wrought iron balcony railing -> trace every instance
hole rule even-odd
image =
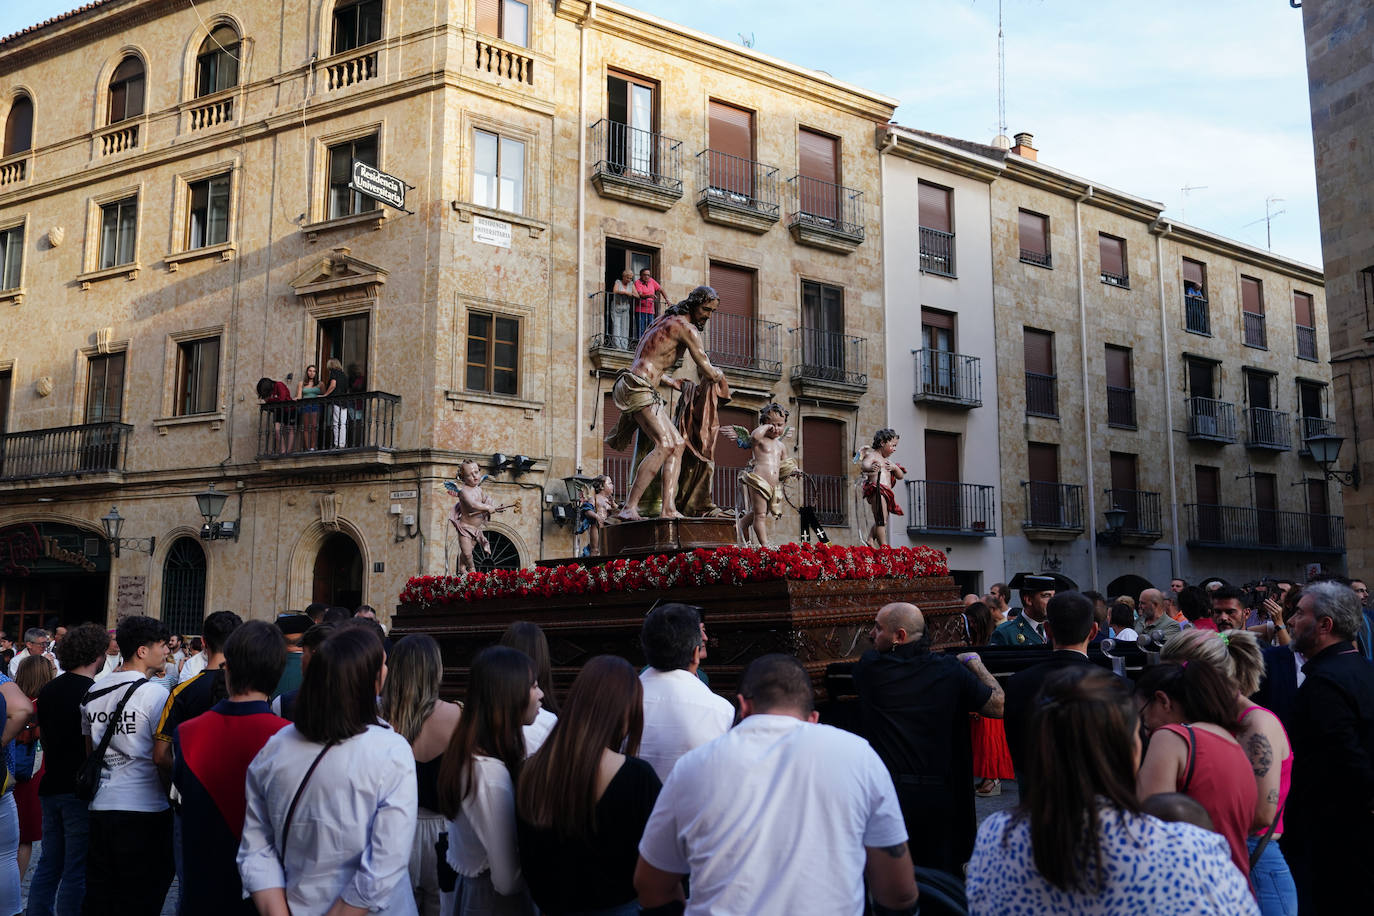
[[[832,526],[846,526],[848,522],[848,511],[850,499],[850,487],[848,478],[844,476],[813,474],[809,476],[815,488],[815,496],[818,521],[823,525]],[[808,487],[808,496],[812,493]]]
[[[1050,417],[1057,417],[1057,376],[1026,371],[1025,375],[1026,409],[1027,415]]]
[[[1193,440],[1212,441],[1226,443],[1236,442],[1235,406],[1231,403],[1209,398],[1193,397],[1186,400],[1188,420],[1188,439]]]
[[[1119,274],[1103,270],[1100,273],[1101,282],[1105,284],[1125,288],[1130,288],[1129,275],[1125,273]]]
[[[1108,385],[1107,390],[1107,408],[1108,422],[1110,426],[1133,429],[1137,427],[1135,401],[1135,393],[1133,388],[1116,387]]]
[[[1082,489],[1080,485],[1040,481],[1027,481],[1022,483],[1027,513],[1022,527],[1031,528],[1073,530],[1083,531]]]
[[[916,480],[907,480],[906,484],[908,496],[908,532],[912,534],[933,534],[987,537],[996,535],[996,504],[994,486],[955,482]]]
[[[1185,326],[1187,331],[1200,334],[1210,335],[1210,316],[1208,299],[1202,296],[1192,296],[1184,294]]]
[[[920,271],[948,277],[955,277],[955,234],[921,226],[919,232]]]
[[[1184,507],[1188,517],[1188,546],[1339,553],[1344,551],[1345,543],[1344,517],[1334,515],[1233,506],[1198,504],[1188,504]]]
[[[1051,254],[1047,251],[1039,251],[1023,248],[1019,248],[1019,258],[1023,262],[1045,267],[1053,267]]]
[[[982,407],[980,358],[941,350],[923,349],[914,351],[916,387],[913,397],[915,403],[931,402],[960,407]]]
[[[590,127],[592,149],[597,158],[593,165],[593,174],[649,186],[680,195],[683,187],[682,174],[682,142],[676,139],[603,118]]]
[[[10,481],[98,473],[119,472],[125,470],[128,444],[134,426],[115,422],[100,422],[71,426],[9,433],[0,438],[0,480]]]
[[[1291,446],[1289,427],[1289,415],[1285,412],[1263,408],[1250,408],[1245,410],[1246,447],[1279,450],[1288,450]]]
[[[778,168],[711,149],[706,149],[697,154],[700,192],[699,200],[714,205],[720,205],[756,213],[776,220],[780,214],[780,198],[781,182]]]
[[[1126,511],[1126,518],[1121,530],[1123,534],[1137,536],[1158,536],[1162,534],[1161,498],[1158,492],[1116,488],[1105,490],[1107,498],[1107,508],[1118,508]]]
[[[394,440],[401,404],[400,396],[381,392],[359,392],[343,395],[261,405],[257,438],[259,459],[283,458],[320,453],[334,453],[361,450],[394,450]]]
[[[858,190],[800,175],[787,180],[789,191],[789,225],[798,225],[862,241],[864,235],[863,208],[863,193]]]
[[[1316,329],[1312,327],[1295,325],[1298,358],[1313,361],[1318,360]]]
[[[591,343],[592,350],[609,349],[633,352],[637,347],[642,332],[653,319],[652,313],[645,313],[642,317],[637,311],[639,296],[601,291],[593,294],[599,318]]]
[[[1335,429],[1335,421],[1329,418],[1301,416],[1296,419],[1299,445],[1299,455],[1303,457],[1311,457],[1311,451],[1307,441],[1310,437],[1321,434],[1332,434]]]
[[[867,386],[866,338],[836,332],[806,327],[789,329],[795,340],[795,363],[792,370],[792,379],[814,380],[853,386]]]
[[[1244,344],[1249,347],[1267,349],[1266,319],[1264,314],[1243,312],[1243,321]]]
[[[757,371],[777,376],[781,374],[781,351],[780,332],[781,326],[777,323],[744,316],[716,312],[707,325],[707,342],[708,354],[713,364],[719,367]]]

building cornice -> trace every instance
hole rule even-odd
[[[1080,201],[1086,204],[1124,216],[1148,222],[1158,219],[1164,208],[1163,204],[1114,189],[1010,152],[1006,157],[1004,176],[1011,180]]]
[[[1003,174],[1002,163],[903,129],[894,127],[880,127],[876,132],[876,143],[880,152],[895,156],[975,180],[990,183]]]
[[[1267,269],[1324,289],[1324,274],[1323,269],[1194,227],[1159,218],[1150,228],[1164,238],[1189,247],[1209,251],[1239,261]]]
[[[88,44],[99,39],[122,34],[185,6],[177,0],[104,0],[33,26],[0,41],[0,77],[53,56],[70,52],[72,48]]]

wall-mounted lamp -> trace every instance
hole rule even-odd
[[[116,507],[112,506],[110,513],[100,519],[113,555],[119,558],[121,548],[134,550],[145,551],[150,557],[154,552],[156,540],[155,536],[146,538],[124,538],[120,536],[125,519],[119,515]]]
[[[1358,489],[1360,482],[1358,463],[1347,471],[1333,470],[1331,466],[1337,461],[1344,438],[1329,432],[1321,432],[1306,437],[1304,441],[1315,461],[1323,467],[1326,479],[1333,480],[1353,489]]]
[[[512,459],[504,453],[497,452],[492,454],[490,469],[493,474],[497,474],[505,470],[511,466]]]
[[[1127,510],[1117,505],[1103,512],[1106,523],[1106,530],[1097,532],[1097,543],[1106,546],[1119,546],[1122,542],[1123,531],[1128,515]],[[1106,493],[1110,495],[1111,491],[1107,489]]]
[[[200,530],[200,537],[204,540],[229,539],[237,541],[239,536],[239,519],[219,521],[217,519],[223,510],[227,495],[216,491],[212,482],[207,490],[196,494],[195,499],[200,513],[205,521]]]
[[[552,506],[550,512],[556,523],[560,526],[576,519],[578,508],[587,496],[591,494],[595,478],[579,474],[575,474],[562,479],[567,497],[568,502],[564,504],[560,503]]]

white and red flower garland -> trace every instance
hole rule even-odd
[[[719,584],[730,585],[787,579],[809,581],[922,578],[949,574],[945,554],[928,547],[876,548],[794,543],[771,548],[729,546],[633,559],[615,559],[598,566],[585,567],[577,564],[468,573],[461,576],[425,576],[411,578],[399,596],[401,603],[420,606],[521,597],[547,597],[695,587]]]

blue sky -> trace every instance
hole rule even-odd
[[[1265,199],[1283,198],[1271,208],[1285,211],[1272,221],[1274,251],[1319,266],[1321,259],[1301,14],[1284,0],[1110,0],[1005,0],[1007,128],[1033,132],[1041,161],[1105,185],[1165,203],[1168,216],[1257,246],[1265,246]],[[728,40],[751,36],[756,49],[901,100],[896,120],[909,126],[987,143],[997,133],[997,1],[993,0],[747,0],[632,0],[631,6]],[[0,36],[80,5],[72,0],[29,0],[0,4]],[[203,15],[214,10],[214,2],[198,0]]]

